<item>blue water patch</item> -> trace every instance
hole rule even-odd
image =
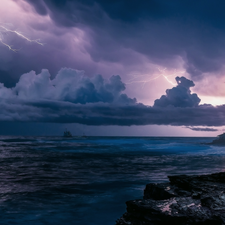
[[[29,225],[52,224],[101,225],[113,225],[118,218],[125,212],[126,207],[125,202],[132,199],[142,198],[145,185],[151,182],[168,182],[167,175],[188,174],[202,174],[225,171],[225,147],[206,145],[214,138],[138,137],[75,137],[71,138],[53,137],[0,137],[0,213],[1,217],[0,224],[25,224]]]

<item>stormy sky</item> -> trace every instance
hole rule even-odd
[[[225,122],[225,79],[224,75],[225,69],[225,26],[224,1],[201,0],[197,1],[134,0],[1,0],[0,7],[0,134],[32,135],[60,135],[65,127],[69,128],[74,134],[78,135],[84,132],[88,135],[135,135],[172,136],[177,135],[186,136],[214,136],[224,131]]]

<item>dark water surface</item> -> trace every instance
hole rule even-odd
[[[70,138],[66,139],[59,137],[0,137],[0,224],[23,224],[30,225],[53,224],[100,225],[114,225],[116,220],[126,211],[125,201],[138,198],[142,198],[145,185],[151,182],[167,182],[167,175],[184,174],[199,174],[225,171],[225,148],[206,145],[202,144],[213,140],[213,138],[186,138],[122,137],[104,137]]]

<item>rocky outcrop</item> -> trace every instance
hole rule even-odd
[[[223,146],[225,145],[225,133],[224,133],[220,135],[219,134],[217,138],[210,143],[208,144],[212,145],[216,145]]]
[[[184,225],[200,224],[219,225],[225,224],[225,173],[216,173],[216,174],[193,176],[179,175],[181,176],[168,176],[170,182],[157,184],[147,184],[144,193],[143,199],[134,200],[126,202],[127,207],[127,211],[121,218],[117,220],[116,225],[163,225],[167,224]]]

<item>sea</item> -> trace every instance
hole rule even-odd
[[[7,225],[65,225],[115,225],[116,220],[126,211],[126,201],[143,198],[143,193],[146,183],[168,182],[168,175],[186,174],[190,175],[214,173],[225,171],[225,147],[207,145],[215,138],[195,137],[74,137],[70,138],[56,137],[33,137],[11,136],[0,136],[0,224]]]

